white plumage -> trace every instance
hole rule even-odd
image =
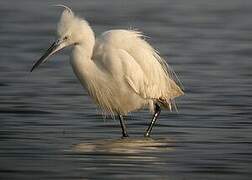
[[[46,61],[47,57],[59,50],[67,46],[72,46],[71,64],[74,71],[81,83],[98,106],[104,111],[113,114],[125,115],[129,112],[148,106],[151,111],[154,111],[155,104],[165,107],[171,107],[171,102],[174,98],[184,93],[174,80],[175,75],[166,63],[152,47],[144,40],[143,36],[140,32],[131,30],[113,30],[107,31],[95,39],[93,31],[89,25],[85,20],[78,17],[67,7],[63,12],[58,27],[58,41],[49,48],[49,52],[38,61],[34,66],[32,70],[42,62]]]
[[[160,98],[168,100],[167,102],[184,93],[181,90],[171,78],[167,69],[163,64],[165,63],[151,46],[144,40],[139,32],[126,30],[111,30],[104,33],[96,40],[92,58],[88,60],[83,60],[83,56],[76,54],[81,54],[81,51],[74,51],[75,55],[71,60],[73,68],[80,80],[88,90],[90,95],[102,109],[112,113],[126,114],[129,112],[143,107],[149,105],[151,111],[153,111],[153,104]]]

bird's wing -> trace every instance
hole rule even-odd
[[[146,88],[150,86],[148,86],[148,81],[145,74],[140,66],[130,54],[126,51],[122,49],[118,49],[118,54],[120,54],[120,60],[122,64],[123,74],[123,78],[128,85],[132,88],[132,90],[143,98],[154,98],[146,93]]]
[[[172,99],[172,98],[177,95],[172,94],[174,90],[175,89],[172,89],[177,87],[176,83],[172,80],[170,79],[166,79],[160,75],[158,79],[154,80],[149,77],[158,76],[156,75],[155,74],[155,70],[151,70],[146,72],[143,71],[143,69],[136,60],[133,56],[126,51],[122,49],[118,49],[118,54],[120,54],[120,59],[122,63],[124,78],[124,79],[127,83],[134,91],[136,93],[142,97],[142,98],[149,99],[154,99],[167,98],[167,92],[169,95],[168,99]],[[165,81],[166,80],[169,82],[165,83]],[[170,92],[166,91],[169,90]]]
[[[99,68],[104,72],[105,72],[110,75],[115,83],[120,86],[123,83],[127,85],[137,94],[144,98],[148,98],[143,88],[148,86],[147,84],[148,82],[141,67],[128,52],[122,49],[116,48],[112,46],[113,47],[107,47],[104,49],[99,49],[101,50],[96,49],[96,53],[94,54],[93,59]]]
[[[113,30],[104,33],[97,41],[94,53],[94,59],[98,60],[101,67],[112,74],[114,77],[122,76],[124,77],[120,77],[131,87],[134,92],[145,98],[158,99],[162,98],[167,99],[172,99],[183,94],[182,90],[180,88],[175,82],[172,78],[169,71],[168,66],[165,62],[157,53],[141,36],[138,32],[125,30]]]

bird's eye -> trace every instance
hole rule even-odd
[[[68,38],[68,36],[66,36],[62,39],[65,40],[69,39]]]

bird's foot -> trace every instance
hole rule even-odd
[[[123,134],[121,138],[124,139],[129,138],[129,135],[127,134]]]

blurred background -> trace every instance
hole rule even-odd
[[[252,173],[252,70],[252,32],[252,0],[180,0],[176,1],[166,0],[136,0],[132,1],[114,0],[103,0],[46,1],[31,0],[21,1],[15,0],[0,0],[0,179],[127,179],[131,178],[152,179],[252,179]],[[144,130],[150,121],[151,115],[148,111],[144,110],[130,114],[127,119],[127,123],[131,137],[129,140],[120,140],[121,133],[118,121],[110,118],[104,118],[99,110],[92,102],[75,77],[69,64],[69,49],[52,57],[49,62],[31,74],[29,71],[32,65],[55,39],[56,27],[62,9],[51,5],[60,3],[71,7],[75,13],[89,21],[96,35],[110,29],[122,28],[127,29],[134,28],[145,33],[148,42],[156,48],[178,74],[184,85],[186,94],[177,100],[179,113],[163,111],[150,139],[142,138]]]

